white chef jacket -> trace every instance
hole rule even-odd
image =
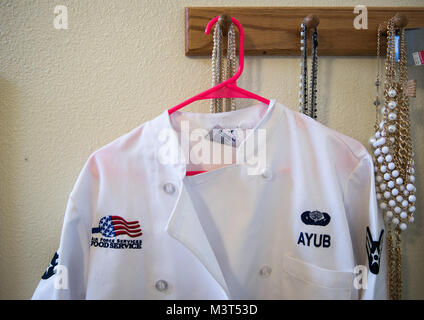
[[[178,111],[170,115],[166,111],[91,154],[76,182],[67,204],[59,248],[33,295],[33,299],[373,299],[386,299],[386,277],[383,221],[377,210],[374,183],[374,170],[371,156],[360,143],[272,100],[269,105],[259,104],[235,111],[216,114],[200,114]],[[251,132],[230,149],[236,158],[230,165],[195,164],[183,149],[182,132],[185,128],[182,119],[194,128],[236,128]],[[212,169],[199,175],[186,176],[186,170]],[[265,149],[256,146],[260,133],[266,141]],[[255,162],[255,152],[266,156]],[[250,142],[255,147],[247,150]]]

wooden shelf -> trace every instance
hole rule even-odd
[[[318,50],[319,56],[374,56],[376,52],[377,25],[384,22],[398,13],[405,14],[409,21],[406,28],[424,27],[424,7],[368,7],[368,29],[356,30],[353,25],[354,18],[358,15],[354,13],[353,7],[187,7],[185,11],[185,55],[190,56],[210,56],[212,49],[212,34],[206,35],[204,31],[207,24],[213,17],[225,13],[239,20],[245,31],[245,55],[300,56],[300,24],[308,14],[316,14],[320,20],[318,31],[319,43]]]

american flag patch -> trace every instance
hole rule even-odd
[[[137,237],[142,235],[140,225],[138,221],[127,221],[123,218],[119,216],[106,216],[101,218],[99,223],[99,227],[95,228],[92,228],[92,233],[101,233],[105,237],[112,238],[121,235],[126,235],[130,237]]]

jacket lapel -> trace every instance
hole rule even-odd
[[[205,233],[186,188],[185,187],[183,182],[181,191],[175,207],[167,223],[166,230],[171,236],[180,242],[190,250],[197,257],[226,293],[228,298],[230,298],[228,287],[223,275],[216,257]]]

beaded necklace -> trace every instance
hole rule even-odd
[[[386,238],[388,258],[388,289],[390,299],[401,299],[402,290],[401,267],[401,232],[407,229],[407,222],[413,223],[414,217],[416,196],[415,195],[415,174],[410,132],[409,105],[409,100],[405,92],[407,81],[406,52],[405,45],[404,28],[399,29],[399,43],[400,53],[399,64],[395,60],[395,25],[392,18],[387,24],[387,54],[385,63],[386,69],[384,85],[384,106],[380,106],[379,96],[380,72],[377,72],[376,89],[376,99],[374,103],[377,109],[375,129],[375,136],[369,140],[374,150],[374,161],[377,198],[380,208],[383,212],[387,223],[388,232]],[[380,42],[381,26],[379,26],[377,40],[377,60],[380,54],[379,49]]]

